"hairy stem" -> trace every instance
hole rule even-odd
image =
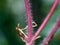
[[[31,44],[35,39],[41,32],[46,25],[53,14],[58,4],[59,0],[55,0],[55,1],[51,9],[50,10],[50,11],[45,19],[41,25],[38,30],[33,37],[31,41]]]
[[[32,19],[30,7],[29,0],[25,0],[25,4],[26,10],[26,14],[28,21],[28,39],[27,39],[28,41],[29,43],[33,35],[32,26]]]

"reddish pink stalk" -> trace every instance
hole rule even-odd
[[[30,7],[29,0],[25,0],[26,12],[27,17],[28,21],[28,41],[30,41],[32,37],[33,33],[32,35],[32,19]]]
[[[55,1],[51,9],[46,18],[41,25],[38,30],[33,37],[31,41],[31,44],[35,39],[41,32],[46,25],[53,14],[58,4],[59,0],[55,0]]]
[[[59,26],[60,22],[60,18],[57,22],[49,35],[44,41],[42,45],[48,45],[48,44],[52,39],[54,35],[57,31],[60,25]]]

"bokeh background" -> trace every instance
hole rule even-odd
[[[25,7],[24,0],[0,0],[0,45],[25,45],[25,44],[19,37],[16,31],[16,27],[19,22],[20,24],[20,28],[24,28],[27,24],[26,12]],[[30,8],[31,6],[31,11],[33,19],[37,24],[39,26],[35,27],[33,31],[36,32],[39,27],[47,15],[51,7],[54,2],[54,0],[30,0],[30,5],[31,3]],[[41,45],[42,41],[46,38],[54,26],[54,25],[56,22],[58,18],[59,16],[60,18],[60,1],[58,5],[58,6],[55,11],[53,15],[49,21],[48,23],[43,30],[40,35],[42,37],[40,38],[35,41],[35,45]],[[49,45],[60,45],[60,30],[59,28],[51,42],[50,41]]]

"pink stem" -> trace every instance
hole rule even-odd
[[[44,41],[42,45],[48,45],[48,44],[52,39],[54,35],[57,31],[60,25],[59,26],[60,22],[60,18],[58,21],[59,22],[57,22],[49,35]]]
[[[32,33],[32,19],[30,7],[29,0],[25,0],[26,12],[27,17],[28,21],[28,43],[31,39],[33,34]]]
[[[41,25],[38,30],[32,38],[31,43],[32,43],[35,39],[41,32],[46,25],[53,14],[57,6],[59,1],[57,0],[55,0],[55,1],[51,9],[46,18]]]

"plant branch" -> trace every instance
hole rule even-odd
[[[53,14],[58,4],[59,0],[55,0],[55,1],[51,9],[50,10],[50,11],[45,19],[41,25],[38,30],[33,37],[31,41],[31,43],[35,40],[36,36],[37,38],[38,36],[46,25]]]
[[[47,38],[43,41],[42,45],[48,45],[48,44],[52,39],[54,35],[57,31],[59,27],[60,22],[59,24],[60,20],[59,18],[58,20],[51,32]]]
[[[26,14],[28,21],[28,41],[30,41],[33,35],[32,32],[32,19],[30,7],[29,0],[25,0],[25,4],[26,10]]]

